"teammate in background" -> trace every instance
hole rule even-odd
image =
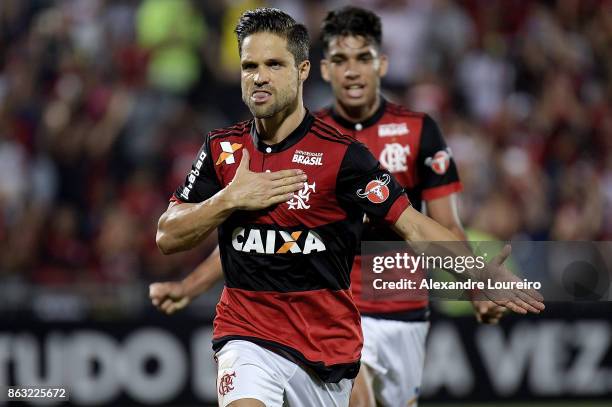
[[[379,17],[367,10],[349,6],[328,13],[322,25],[322,37],[324,58],[321,62],[322,77],[331,85],[334,96],[334,105],[315,114],[332,126],[364,143],[386,169],[390,171],[406,191],[414,208],[420,210],[424,201],[428,215],[462,239],[466,238],[457,214],[456,197],[461,187],[455,163],[437,125],[428,115],[414,112],[384,99],[381,94],[380,83],[388,68],[388,57],[381,53],[382,29]],[[375,406],[375,401],[384,406],[416,406],[421,385],[425,354],[425,340],[429,328],[428,315],[428,301],[385,301],[364,299],[361,272],[361,258],[357,254],[351,273],[351,288],[362,317],[362,327],[364,334],[364,348],[362,352],[362,366],[351,396],[351,406]],[[472,301],[477,319],[482,322],[496,323],[505,309],[490,301]],[[361,239],[365,241],[394,241],[402,239],[391,229],[385,226],[368,223]]]
[[[364,213],[374,221],[386,222],[405,241],[453,241],[458,239],[450,231],[412,208],[402,188],[378,162],[364,146],[310,115],[303,105],[302,89],[309,72],[307,29],[277,9],[258,9],[243,14],[236,28],[241,59],[241,81],[243,98],[255,119],[209,133],[183,185],[177,189],[166,212],[160,218],[156,240],[163,253],[171,253],[196,247],[213,229],[218,229],[220,255],[226,285],[218,305],[214,326],[213,343],[218,363],[218,391],[220,406],[281,406],[348,405],[353,378],[357,375],[362,341],[359,315],[349,290],[350,266],[362,234]],[[538,293],[532,290],[506,290],[497,293],[497,302],[517,312],[538,312],[544,307]],[[477,280],[521,281],[500,265],[509,253],[506,249],[478,274],[469,269],[464,276]],[[369,193],[359,194],[369,184],[383,181],[376,197]],[[152,287],[152,300],[162,307],[165,302],[156,296]],[[457,248],[455,255],[471,255],[467,248]],[[321,165],[305,165],[314,156]],[[295,156],[309,157],[299,164],[294,161]]]

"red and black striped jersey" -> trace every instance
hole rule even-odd
[[[462,189],[455,163],[438,127],[432,118],[425,114],[413,112],[399,105],[392,103],[381,98],[381,105],[370,118],[358,123],[349,122],[330,107],[314,114],[319,118],[343,133],[351,136],[366,145],[383,166],[391,173],[405,189],[413,206],[418,210],[422,210],[422,202],[446,196]],[[355,301],[362,314],[376,317],[406,320],[423,320],[427,314],[427,301],[391,301],[364,299],[361,274],[361,258],[357,256],[353,265],[351,279]],[[402,239],[387,226],[372,222],[365,227],[362,241],[396,241]]]
[[[362,234],[364,213],[392,225],[410,203],[398,182],[381,166],[364,145],[307,113],[300,125],[279,144],[269,145],[260,139],[253,120],[209,133],[183,185],[176,190],[173,199],[183,202],[201,202],[212,196],[231,182],[245,149],[251,154],[250,169],[257,172],[275,171],[294,168],[303,170],[308,177],[303,188],[287,202],[259,211],[236,211],[218,227],[219,244],[225,280],[225,286],[217,310],[214,326],[213,347],[218,350],[230,339],[243,339],[276,349],[310,367],[325,381],[332,382],[354,377],[358,373],[362,339],[359,314],[350,291],[350,270]]]

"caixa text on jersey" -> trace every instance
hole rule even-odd
[[[318,233],[312,230],[306,231],[286,231],[274,230],[246,229],[242,227],[237,227],[232,234],[232,245],[235,250],[248,253],[252,252],[264,254],[294,254],[299,253],[306,254],[325,251],[326,247]]]

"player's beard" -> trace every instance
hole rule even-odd
[[[243,95],[243,101],[248,107],[251,113],[255,118],[260,119],[269,118],[284,110],[286,110],[289,105],[294,105],[297,97],[297,84],[295,88],[288,87],[278,92],[274,92],[271,94],[272,102],[261,105],[257,104],[251,99],[250,94]]]

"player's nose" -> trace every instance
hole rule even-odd
[[[254,83],[258,86],[260,86],[269,83],[270,79],[268,74],[265,69],[258,69],[254,76]]]
[[[344,75],[346,79],[354,79],[358,78],[360,74],[358,68],[357,70],[356,62],[352,61],[349,60],[347,64],[346,71],[345,69]]]

